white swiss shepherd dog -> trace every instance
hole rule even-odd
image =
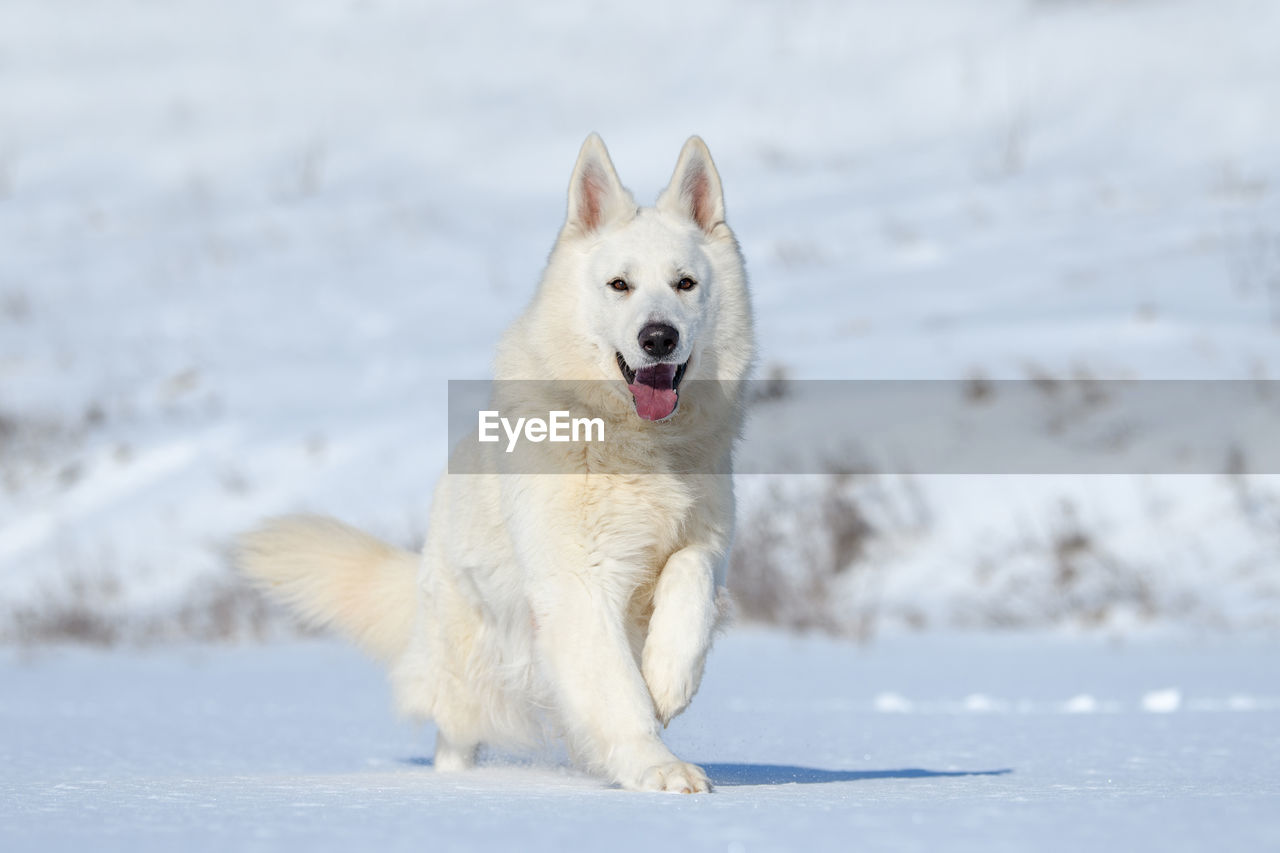
[[[603,418],[608,442],[586,445],[539,445],[540,460],[551,459],[556,474],[502,470],[504,454],[465,439],[456,448],[449,467],[486,473],[446,474],[437,485],[422,557],[401,551],[329,518],[297,516],[274,519],[242,538],[239,561],[246,572],[313,622],[334,627],[388,665],[398,710],[438,726],[433,767],[448,772],[472,766],[480,744],[520,748],[562,735],[575,762],[629,789],[694,793],[712,788],[702,768],[676,758],[659,733],[693,699],[724,605],[725,566],[733,531],[731,452],[742,422],[741,386],[754,360],[753,324],[742,256],[725,217],[720,179],[705,143],[693,136],[683,147],[670,183],[652,207],[639,207],[620,181],[601,138],[593,133],[583,144],[570,183],[567,215],[535,297],[499,342],[495,386],[536,398],[549,385],[574,388],[574,400],[497,400],[492,408],[563,409]],[[505,384],[500,380],[594,380]]]

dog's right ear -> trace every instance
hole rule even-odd
[[[657,207],[688,218],[709,235],[724,224],[725,213],[720,178],[707,147],[701,138],[695,135],[690,137],[683,147],[669,185],[658,198]]]
[[[568,210],[566,228],[575,230],[584,235],[592,233],[614,220],[632,216],[636,213],[636,205],[631,193],[622,186],[602,139],[593,131],[583,143],[573,173],[569,189]]]

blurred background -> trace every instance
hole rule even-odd
[[[227,560],[230,537],[270,513],[304,510],[333,514],[408,547],[421,543],[432,486],[446,464],[446,379],[486,378],[497,337],[528,301],[563,216],[568,175],[583,137],[600,131],[626,184],[647,204],[667,181],[684,138],[698,132],[714,153],[754,288],[763,375],[785,381],[840,378],[1021,379],[1280,379],[1280,6],[1263,0],[1204,3],[1146,0],[988,0],[984,2],[657,2],[630,6],[313,0],[285,3],[7,0],[0,30],[0,641],[22,645],[69,641],[119,645],[190,639],[245,640],[289,634],[298,627],[235,579]],[[743,618],[868,639],[887,631],[1048,628],[1123,636],[1142,631],[1268,632],[1280,627],[1280,479],[1251,475],[1246,459],[1215,476],[933,477],[833,470],[830,476],[744,478],[732,584]]]

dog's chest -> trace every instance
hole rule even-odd
[[[698,503],[696,491],[678,478],[664,475],[588,478],[583,485],[582,505],[584,512],[579,524],[583,545],[599,559],[627,563],[643,571],[657,573],[672,553],[684,546]]]

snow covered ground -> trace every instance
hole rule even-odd
[[[432,482],[445,464],[445,380],[484,376],[498,334],[528,298],[563,212],[565,182],[577,147],[589,129],[604,133],[625,180],[644,199],[657,193],[688,133],[702,133],[716,155],[753,280],[763,367],[799,378],[1007,377],[1274,378],[1280,375],[1280,51],[1280,7],[1270,1],[1168,2],[649,3],[631,8],[329,0],[68,4],[10,0],[0,33],[0,636],[35,640],[71,625],[89,637],[244,633],[225,554],[229,537],[267,513],[303,509],[332,513],[407,545],[420,540]],[[877,541],[832,600],[883,602],[883,622],[915,626],[1166,622],[1255,627],[1280,623],[1280,486],[1274,478],[926,478],[859,486],[912,509],[894,513],[867,497]],[[777,517],[760,488],[744,484],[744,514]],[[217,607],[239,614],[230,629],[200,617]],[[1052,578],[1080,578],[1086,589],[1062,589]]]
[[[8,850],[271,849],[678,849],[746,851],[828,849],[1023,851],[1273,849],[1280,843],[1280,687],[1273,646],[1237,639],[1193,643],[1175,639],[1124,645],[1030,634],[1015,642],[974,635],[901,638],[862,648],[827,639],[751,631],[728,634],[713,653],[703,691],[667,734],[677,752],[705,764],[718,790],[705,797],[624,793],[548,760],[496,758],[465,775],[437,776],[428,765],[433,732],[394,721],[381,673],[345,646],[316,642],[260,647],[182,647],[131,654],[59,649],[0,658],[0,845]]]

